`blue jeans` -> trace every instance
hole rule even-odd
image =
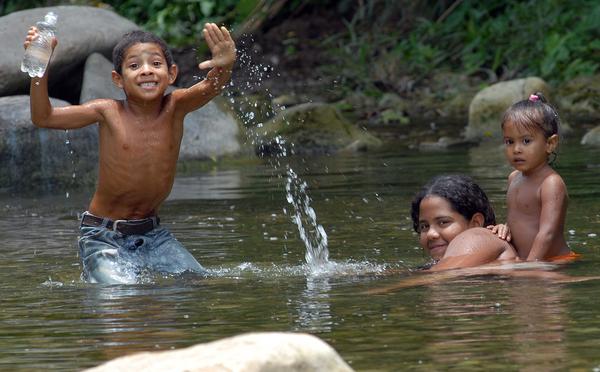
[[[144,235],[125,235],[103,227],[96,227],[80,226],[80,237],[78,242],[83,269],[82,278],[91,283],[124,284],[131,284],[138,283],[144,279],[144,275],[156,273],[165,274],[178,274],[188,271],[203,274],[208,273],[198,262],[166,228],[159,226]]]

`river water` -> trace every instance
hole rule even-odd
[[[317,272],[305,264],[306,248],[292,219],[291,205],[286,201],[286,173],[263,159],[209,170],[180,172],[171,196],[161,210],[161,219],[211,273],[209,278],[190,276],[151,279],[146,284],[119,286],[92,285],[81,282],[76,245],[78,213],[84,210],[92,190],[66,190],[55,195],[0,195],[0,250],[3,268],[0,273],[0,370],[79,370],[132,352],[175,349],[252,331],[280,331],[309,332],[329,342],[353,368],[359,371],[432,370],[455,368],[459,370],[595,370],[600,368],[600,280],[563,284],[550,279],[499,275],[465,277],[441,280],[434,284],[391,290],[384,290],[419,275],[411,269],[425,261],[408,217],[410,199],[416,190],[434,174],[462,172],[472,175],[489,194],[500,220],[505,216],[504,201],[505,180],[509,170],[498,147],[494,146],[438,152],[420,152],[391,146],[381,151],[364,154],[281,159],[306,183],[312,207],[327,236],[329,265]],[[553,270],[574,278],[600,273],[600,151],[567,142],[562,148],[557,168],[569,186],[570,198],[567,222],[568,243],[584,257],[579,261]]]

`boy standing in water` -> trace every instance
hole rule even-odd
[[[151,33],[136,31],[126,34],[113,50],[114,69],[112,76],[113,83],[123,89],[126,96],[126,100],[96,99],[77,106],[52,107],[48,94],[48,72],[41,78],[31,78],[30,97],[32,122],[38,127],[57,129],[76,129],[95,123],[99,123],[99,170],[97,188],[81,221],[79,245],[83,269],[82,277],[90,282],[113,283],[136,283],[141,272],[178,273],[189,271],[203,273],[204,269],[192,255],[163,227],[159,225],[158,210],[173,186],[183,129],[183,122],[186,114],[199,108],[218,95],[229,80],[236,57],[235,44],[226,28],[207,23],[202,31],[213,58],[199,64],[200,69],[211,69],[204,80],[186,89],[178,89],[169,94],[164,94],[168,86],[174,83],[178,70],[164,41]],[[37,28],[31,27],[24,44],[25,48],[38,36]]]
[[[515,169],[508,177],[507,206],[507,230],[501,225],[495,228],[499,236],[512,241],[521,259],[529,261],[571,259],[577,256],[568,246],[564,237],[564,230],[568,199],[567,189],[562,177],[549,165],[549,159],[554,156],[559,143],[559,130],[560,122],[557,112],[546,101],[541,93],[535,93],[525,100],[515,103],[505,112],[502,123],[506,158]]]

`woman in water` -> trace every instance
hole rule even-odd
[[[421,246],[431,257],[434,261],[429,265],[429,269],[434,271],[472,267],[499,261],[514,261],[517,257],[516,252],[510,243],[500,238],[487,227],[496,225],[494,212],[484,191],[469,177],[462,175],[442,175],[434,178],[417,193],[412,201],[411,214],[414,229],[419,235],[419,242]]]

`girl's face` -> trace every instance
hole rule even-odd
[[[456,211],[446,199],[435,195],[430,195],[421,200],[419,211],[419,242],[423,249],[434,259],[438,260],[443,257],[450,242],[459,234],[471,227],[479,226],[473,219],[470,221]]]
[[[547,165],[548,156],[555,150],[558,142],[558,137],[556,134],[546,139],[541,129],[534,129],[522,128],[516,125],[512,121],[508,121],[503,124],[504,148],[506,158],[513,167],[524,174],[528,174]]]

